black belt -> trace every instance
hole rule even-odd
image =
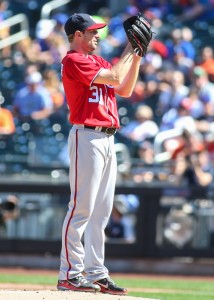
[[[116,133],[117,129],[112,127],[104,127],[94,126],[90,126],[84,125],[84,128],[90,129],[101,132],[106,133],[108,135],[114,135]]]

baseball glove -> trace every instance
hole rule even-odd
[[[133,16],[127,19],[123,22],[123,26],[129,41],[131,44],[136,54],[140,56],[145,56],[149,44],[152,38],[153,34],[152,29],[151,31],[151,26],[148,21],[144,19],[140,13],[136,16]]]

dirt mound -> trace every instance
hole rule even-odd
[[[77,299],[82,300],[122,300],[120,299],[129,300],[146,300],[146,298],[135,297],[127,296],[122,296],[112,295],[97,293],[75,292],[68,291],[63,292],[55,290],[0,290],[0,299],[5,300],[27,300],[31,299],[36,300],[77,300]],[[149,299],[147,300],[151,300],[153,299]]]

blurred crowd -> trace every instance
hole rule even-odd
[[[154,164],[170,166],[169,174],[171,179],[180,181],[184,179],[190,184],[202,186],[211,185],[213,178],[214,146],[214,52],[213,48],[214,24],[214,4],[213,0],[201,1],[176,0],[172,1],[157,1],[129,0],[118,13],[113,13],[107,5],[98,7],[96,11],[85,11],[97,19],[108,23],[108,27],[100,31],[100,42],[96,54],[100,55],[113,64],[118,60],[127,42],[127,38],[123,29],[123,21],[127,18],[140,12],[151,22],[154,35],[146,56],[142,58],[139,77],[134,91],[130,99],[118,98],[118,105],[121,124],[121,128],[116,135],[116,142],[125,145],[128,149],[130,160],[140,160],[143,164],[143,168],[137,168],[132,172],[131,179],[138,183],[164,178],[164,174],[156,174],[152,172]],[[73,11],[66,11],[58,9],[53,12],[48,19],[38,19],[34,28],[30,28],[29,36],[14,44],[0,49],[0,151],[4,150],[6,144],[10,144],[6,139],[17,134],[25,135],[25,139],[29,140],[31,136],[29,128],[35,135],[50,134],[51,129],[59,142],[66,134],[69,129],[67,107],[60,77],[61,60],[68,49],[68,44],[63,27],[65,20]],[[15,14],[10,5],[10,1],[0,0],[0,23]],[[0,42],[13,33],[11,27],[3,27],[0,31]]]

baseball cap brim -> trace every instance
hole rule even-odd
[[[94,30],[100,29],[106,26],[108,24],[104,23],[96,23],[94,19],[89,15],[87,14],[82,13],[80,14],[74,14],[70,17],[69,17],[64,26],[64,30],[65,30],[67,36],[71,34],[73,34],[77,31]]]
[[[87,30],[94,30],[103,28],[108,24],[102,23],[97,23],[93,25],[92,25],[87,28]]]

